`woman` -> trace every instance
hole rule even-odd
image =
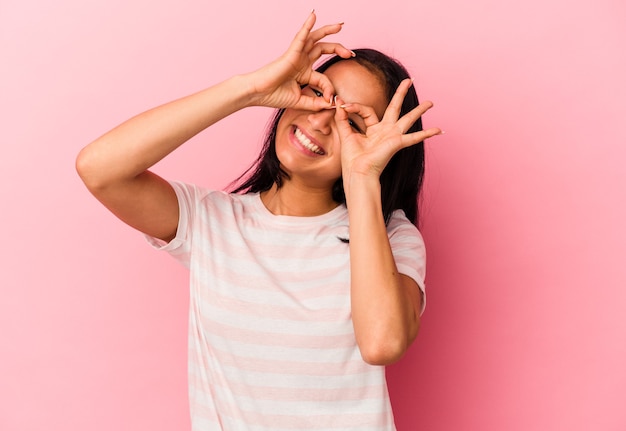
[[[423,305],[424,249],[422,239],[412,222],[417,220],[416,204],[423,171],[423,140],[442,132],[435,128],[421,131],[420,116],[433,105],[429,102],[419,105],[411,81],[403,68],[384,55],[371,50],[350,51],[340,44],[324,42],[323,37],[340,32],[341,23],[313,30],[316,15],[312,12],[283,56],[253,73],[236,76],[198,93],[150,110],[120,125],[84,148],[77,158],[77,170],[90,191],[119,218],[147,235],[153,244],[164,249],[190,268],[189,385],[193,430],[277,430],[284,429],[395,430],[382,366],[397,361],[416,337]],[[163,180],[148,169],[196,134],[230,114],[251,105],[280,108],[253,173],[231,193],[206,190],[196,186]],[[311,67],[324,53],[336,55],[316,72]]]

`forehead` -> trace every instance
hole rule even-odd
[[[324,73],[330,80],[338,96],[347,103],[357,103],[373,107],[379,118],[381,118],[387,106],[387,102],[384,88],[379,76],[355,61],[348,60],[336,63],[329,67]]]

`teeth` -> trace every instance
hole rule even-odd
[[[317,154],[321,155],[325,154],[323,150],[318,146],[312,143],[309,138],[304,135],[300,130],[301,129],[296,128],[294,134],[295,136],[298,140],[304,147]]]

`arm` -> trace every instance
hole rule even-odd
[[[152,236],[168,241],[175,236],[178,220],[178,204],[174,191],[166,181],[147,170],[196,134],[228,115],[245,106],[246,94],[244,78],[234,77],[206,90],[147,111],[123,123],[96,140],[81,151],[77,159],[77,171],[91,193],[118,217],[131,226]]]
[[[408,277],[398,273],[383,218],[379,177],[387,163],[398,150],[440,133],[440,129],[431,129],[407,135],[403,133],[433,104],[426,102],[400,119],[398,118],[402,101],[411,82],[407,80],[402,83],[387,109],[383,119],[379,122],[372,108],[354,104],[342,105],[339,99],[336,119],[342,144],[342,164],[344,188],[349,216],[350,234],[351,284],[352,316],[357,342],[364,360],[370,364],[385,365],[397,361],[406,351],[417,335],[420,323],[421,293],[415,281]],[[358,114],[364,119],[367,129],[364,135],[354,132],[348,123],[348,112]]]
[[[353,175],[351,181],[351,190],[347,203],[347,208],[358,208],[358,211],[349,212],[350,235],[351,283],[352,316],[358,345],[364,360],[373,365],[386,365],[397,361],[406,351],[417,335],[420,323],[419,312],[421,308],[421,293],[415,281],[407,276],[398,273],[389,242],[386,226],[383,219],[380,195],[380,184],[377,179],[359,178]]]
[[[131,226],[149,235],[168,241],[175,236],[179,217],[177,199],[169,183],[148,170],[152,166],[165,157],[192,137],[221,119],[247,106],[294,107],[316,110],[328,107],[333,90],[329,80],[324,76],[312,70],[313,63],[324,53],[334,53],[348,58],[352,53],[340,44],[320,42],[325,36],[339,32],[341,28],[340,24],[325,26],[313,31],[315,16],[312,12],[285,53],[275,61],[252,73],[236,76],[205,90],[150,110],[127,121],[97,139],[82,150],[77,157],[76,166],[79,175],[93,195],[118,217]],[[323,89],[325,100],[304,95],[300,92],[301,85],[309,83],[316,85]]]

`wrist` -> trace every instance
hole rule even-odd
[[[241,109],[253,106],[258,106],[257,102],[260,97],[257,93],[254,84],[254,80],[251,74],[241,74],[232,76],[229,80],[232,93],[235,97],[234,101],[237,105],[237,109]]]
[[[351,173],[347,173],[343,175],[343,180],[344,192],[346,197],[346,201],[348,201],[357,194],[360,196],[367,195],[380,198],[381,190],[380,180],[378,175],[362,173],[360,172],[353,172]]]
[[[245,96],[246,107],[258,106],[271,107],[276,107],[274,103],[270,100],[272,91],[275,91],[271,84],[267,84],[267,73],[264,68],[255,71],[239,75],[236,78]]]

